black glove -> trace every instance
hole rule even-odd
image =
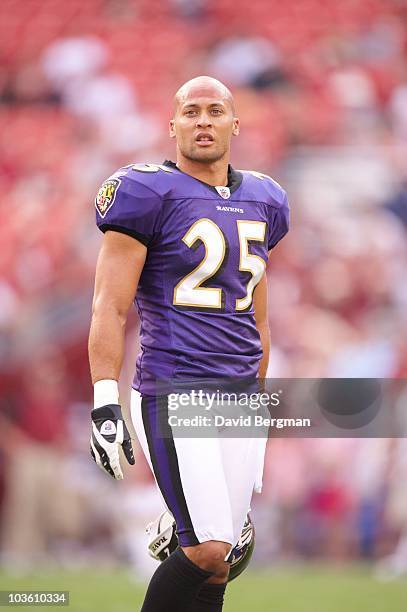
[[[121,446],[127,460],[130,465],[135,465],[135,460],[130,435],[123,418],[120,405],[116,404],[109,404],[92,410],[91,414],[92,422],[92,426],[91,447],[90,451],[93,458],[99,467],[118,480],[123,478],[123,473],[120,465],[119,446]]]

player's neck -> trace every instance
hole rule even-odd
[[[226,186],[228,182],[228,159],[222,159],[211,164],[207,164],[187,159],[183,157],[179,157],[177,160],[177,167],[183,172],[201,181],[213,186]]]

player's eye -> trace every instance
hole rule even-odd
[[[219,108],[215,108],[211,110],[212,114],[218,115],[222,114],[223,110]]]
[[[190,109],[192,110],[188,110],[183,113],[187,116],[195,116],[196,114],[196,110],[194,110]]]

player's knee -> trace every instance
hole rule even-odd
[[[230,545],[226,543],[217,541],[209,541],[196,545],[196,546],[184,548],[185,553],[191,561],[203,569],[213,573],[215,578],[221,581],[227,581],[229,570],[229,564],[225,562],[225,558],[230,550]]]

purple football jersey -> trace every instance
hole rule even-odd
[[[255,323],[253,305],[253,292],[264,272],[269,252],[288,231],[288,205],[286,192],[273,179],[261,173],[229,170],[227,187],[213,187],[180,171],[171,161],[162,165],[144,164],[131,165],[120,169],[103,183],[96,198],[97,224],[101,231],[114,230],[130,235],[147,245],[148,252],[135,299],[141,322],[141,352],[138,357],[133,387],[146,395],[155,395],[156,381],[171,379],[186,381],[206,379],[256,377],[262,353],[260,338]]]

